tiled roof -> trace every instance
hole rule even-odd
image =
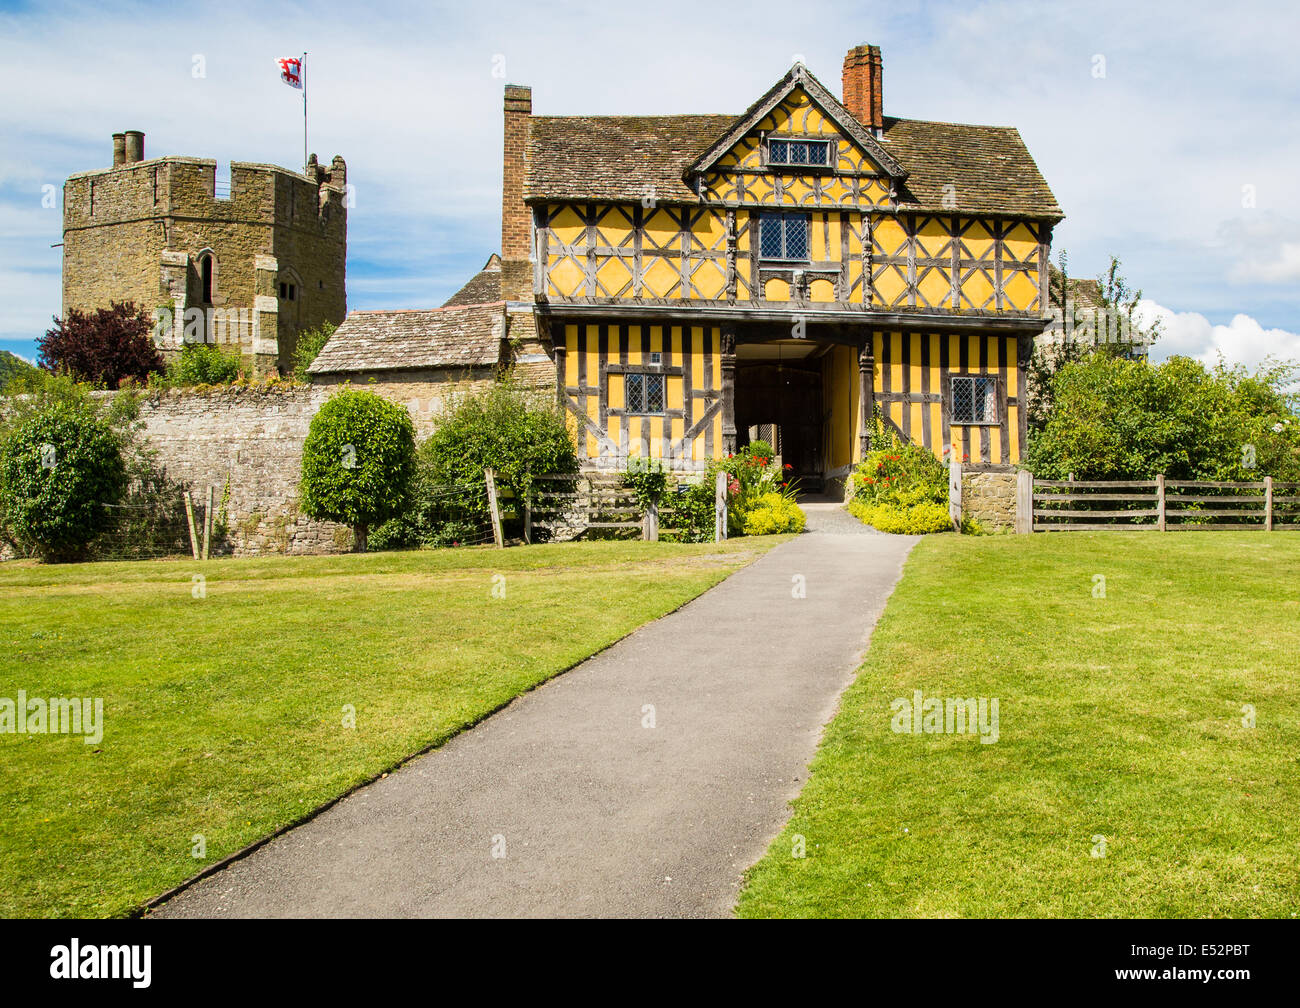
[[[698,203],[697,195],[684,181],[684,174],[695,159],[738,120],[731,115],[675,115],[667,116],[539,116],[531,117],[524,196],[527,201],[559,200],[639,202],[650,192],[662,203]],[[929,122],[886,117],[882,145],[909,173],[899,197],[902,209],[968,212],[1059,219],[1062,211],[1015,128]],[[956,207],[945,196],[945,185],[951,185]]]
[[[499,254],[493,253],[481,271],[472,278],[458,291],[441,306],[448,307],[490,303],[501,300],[501,274],[502,264]]]
[[[1015,128],[932,122],[885,117],[883,144],[910,172],[898,197],[904,209],[935,209],[965,212],[1019,215],[1054,219],[1062,216],[1059,205]],[[950,199],[945,201],[945,186],[952,186]]]
[[[686,168],[721,134],[735,122],[735,115],[671,115],[667,116],[535,116],[530,119],[524,199],[641,201],[652,188],[657,201],[680,204],[699,202],[695,193],[682,180]]]
[[[493,366],[501,361],[504,330],[504,301],[425,310],[351,311],[307,370],[312,374],[331,374],[383,370],[432,368],[463,368]]]

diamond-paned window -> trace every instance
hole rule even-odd
[[[635,414],[665,414],[665,378],[663,374],[629,373],[625,375],[625,412]]]
[[[810,223],[809,215],[800,213],[765,213],[760,216],[760,258],[793,261],[807,261],[809,257],[809,245]]]
[[[822,140],[787,140],[770,139],[768,143],[768,164],[774,166],[808,166],[825,167],[830,164],[831,150],[831,142]]]
[[[951,422],[955,424],[995,424],[999,422],[998,394],[998,382],[995,376],[952,376],[951,381]]]

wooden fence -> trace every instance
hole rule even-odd
[[[1059,481],[1034,479],[1030,473],[1020,472],[1017,490],[1017,531],[1140,530],[1176,531],[1181,530],[1300,530],[1300,483],[1279,483],[1268,477],[1259,482],[1223,482],[1167,480],[1163,475],[1147,481]]]
[[[553,538],[577,538],[592,529],[614,534],[635,532],[645,541],[658,541],[661,532],[679,532],[673,523],[678,513],[673,503],[677,492],[684,490],[684,486],[669,490],[662,501],[642,505],[632,490],[624,485],[621,474],[553,474],[534,478],[532,492],[523,503],[523,536],[526,543],[533,542],[536,530],[544,530]],[[715,493],[715,539],[726,539],[726,481],[720,474]]]

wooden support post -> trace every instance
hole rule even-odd
[[[531,544],[532,528],[532,512],[531,503],[533,491],[530,489],[528,495],[524,497],[522,502],[523,512],[523,535],[525,544]]]
[[[200,547],[194,519],[192,501],[190,492],[187,489],[184,494],[184,498],[188,529],[193,558],[196,561],[200,559]]]
[[[872,422],[874,415],[874,362],[872,336],[868,333],[858,353],[860,413],[859,453],[858,460],[865,459],[871,448]]]
[[[735,379],[736,367],[735,334],[734,329],[726,325],[721,332],[721,352],[720,371],[722,402],[722,425],[723,451],[727,454],[733,454],[737,447],[737,433],[735,415]]]
[[[487,491],[492,529],[496,547],[503,548],[504,543],[500,520],[500,516],[494,471],[490,468],[484,470],[485,483]]]
[[[647,506],[643,524],[643,540],[651,542],[657,542],[659,538],[659,519],[658,502],[650,501]]]
[[[1156,478],[1156,497],[1158,530],[1163,532],[1167,531],[1165,478],[1165,474],[1158,474]]]
[[[949,514],[955,531],[960,532],[962,521],[962,466],[960,462],[952,461],[949,467]]]
[[[209,557],[209,549],[213,518],[214,490],[213,486],[209,485],[205,507],[202,549],[202,560],[207,561]]]
[[[716,474],[715,485],[715,543],[728,539],[727,490],[729,474],[725,472],[720,472]]]
[[[1033,534],[1033,474],[1026,470],[1022,470],[1017,473],[1016,506],[1016,517],[1015,530],[1017,534]]]
[[[1273,478],[1267,475],[1264,480],[1265,486],[1265,504],[1264,527],[1265,531],[1272,531],[1273,527]]]

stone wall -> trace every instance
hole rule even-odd
[[[142,403],[143,435],[156,453],[156,463],[170,479],[192,485],[197,498],[213,486],[219,516],[223,513],[229,536],[213,550],[243,556],[270,553],[306,554],[347,552],[352,547],[351,529],[336,523],[309,519],[298,511],[302,448],[313,416],[339,385],[257,386],[175,390],[148,395]],[[481,379],[430,371],[387,375],[389,380],[359,385],[406,407],[415,421],[417,441],[424,440],[457,393],[490,384],[490,375]]]
[[[962,507],[964,515],[975,520],[984,530],[989,532],[1010,531],[1015,530],[1017,471],[1004,469],[986,470],[964,467],[962,474]]]
[[[141,412],[145,437],[157,453],[157,463],[169,478],[192,485],[197,497],[213,486],[219,515],[223,512],[229,538],[216,548],[239,555],[270,553],[338,553],[351,549],[351,531],[344,526],[308,519],[297,511],[302,446],[312,418],[329,393],[317,387],[273,388],[222,388],[205,392],[172,390],[145,399]]]

